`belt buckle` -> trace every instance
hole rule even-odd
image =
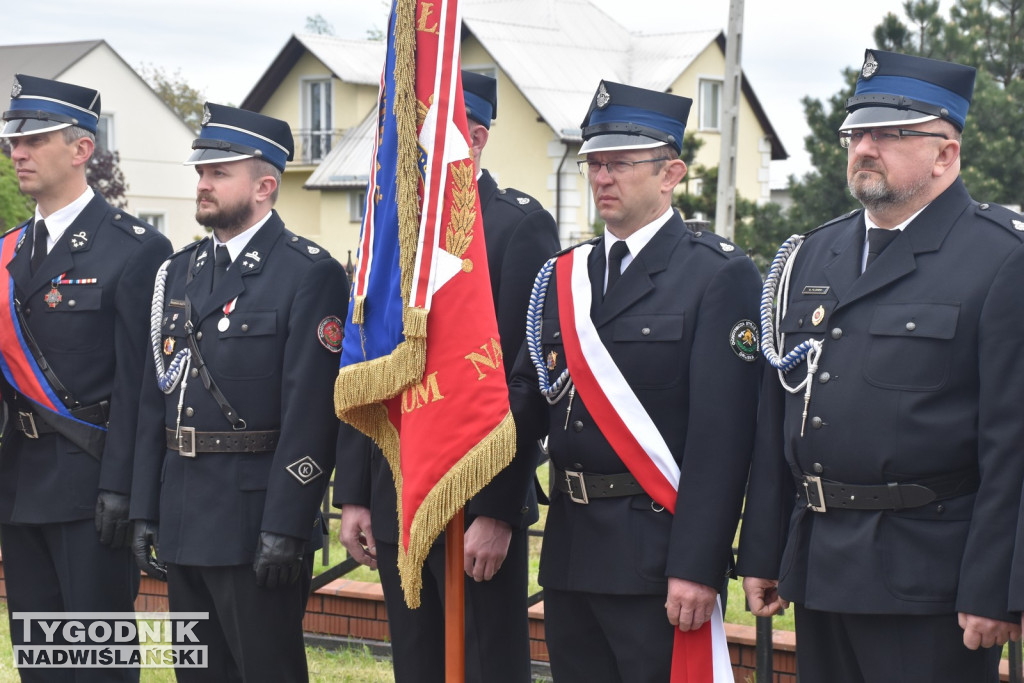
[[[822,486],[821,477],[813,475],[804,475],[803,484],[807,501],[807,507],[816,512],[822,513],[826,511],[825,497]],[[812,491],[817,495],[818,506],[812,502],[811,495]]]
[[[33,413],[29,411],[18,411],[20,427],[27,438],[38,439],[39,435],[36,426]]]
[[[586,487],[583,474],[582,472],[566,471],[565,478],[568,490],[567,493],[572,501],[579,504],[589,504],[589,498],[586,491]],[[578,483],[579,495],[575,493],[573,485],[574,480]]]
[[[182,457],[195,458],[196,454],[195,449],[195,427],[181,427],[177,440],[179,453]]]

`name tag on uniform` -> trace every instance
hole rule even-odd
[[[802,293],[804,295],[826,295],[831,288],[828,286],[814,286],[808,285],[803,288]]]

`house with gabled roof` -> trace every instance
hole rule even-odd
[[[498,80],[498,114],[481,161],[501,186],[512,186],[534,196],[556,217],[564,245],[591,236],[597,216],[586,181],[577,173],[576,162],[581,139],[580,124],[601,79],[688,96],[694,99],[687,128],[704,141],[693,165],[717,166],[719,160],[725,63],[725,36],[720,30],[654,34],[631,32],[587,0],[463,0],[462,67],[493,76]],[[343,40],[327,36],[293,35],[241,106],[290,121],[304,154],[287,174],[279,205],[292,228],[324,244],[343,262],[357,243],[372,150],[374,111],[385,48],[383,42]],[[769,162],[788,157],[750,83],[743,78],[738,131],[737,190],[742,197],[763,203],[770,199]],[[690,191],[698,191],[698,183],[690,183]]]
[[[127,185],[126,198],[128,211],[155,226],[168,236],[176,247],[183,246],[205,232],[194,220],[196,179],[194,171],[182,165],[189,153],[195,134],[159,97],[132,67],[125,62],[103,39],[75,42],[0,46],[0,90],[5,98],[16,74],[20,73],[77,84],[98,90],[101,95],[101,116],[97,138],[97,147],[119,153],[121,170]]]

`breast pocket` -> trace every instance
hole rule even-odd
[[[837,303],[835,300],[807,299],[792,301],[780,325],[780,329],[786,336],[786,349],[791,350],[797,345],[810,338],[820,338],[826,332],[831,314]]]
[[[684,315],[680,314],[647,314],[623,316],[616,320],[612,335],[617,359],[642,359],[642,362],[633,363],[626,361],[620,363],[620,369],[631,386],[642,387],[660,387],[670,385],[678,381],[688,360],[680,345],[684,332]]]
[[[218,353],[215,367],[219,375],[235,379],[248,379],[271,376],[279,364],[279,349],[276,337],[277,333],[277,315],[275,311],[237,311],[229,316],[229,324],[226,329],[218,329]]]
[[[952,340],[955,336],[959,312],[958,304],[908,304],[879,305],[876,309],[869,327],[870,340],[864,369],[865,379],[870,383],[881,388],[916,391],[932,391],[941,388],[948,379],[952,353]]]
[[[88,353],[109,345],[111,341],[112,327],[104,320],[102,287],[95,285],[76,285],[58,288],[56,292],[50,292],[46,295],[45,304],[36,304],[33,308],[37,311],[43,311],[46,315],[61,316],[46,320],[48,324],[56,324],[59,319],[60,335],[46,335],[45,344],[47,348],[59,353]]]

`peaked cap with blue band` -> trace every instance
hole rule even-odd
[[[74,126],[96,133],[101,107],[101,96],[96,90],[58,81],[19,74],[15,74],[12,88],[10,109],[2,114],[4,125],[0,133],[0,137],[16,137],[44,133]]]
[[[856,86],[855,95],[847,100],[846,107],[849,114],[838,130],[918,123],[939,118],[946,120],[962,131],[973,94],[976,71],[973,67],[921,57],[868,49]]]
[[[294,158],[294,143],[289,125],[284,121],[246,110],[206,102],[200,137],[194,140],[192,146],[193,152],[184,165],[195,165],[211,163],[222,163],[250,158],[261,158],[284,172],[286,162]]]
[[[467,116],[489,129],[492,120],[496,118],[497,108],[497,82],[495,78],[462,69],[462,84]]]
[[[602,80],[596,92],[582,126],[583,144],[578,154],[583,155],[591,152],[651,148],[666,144],[680,153],[692,99]]]

